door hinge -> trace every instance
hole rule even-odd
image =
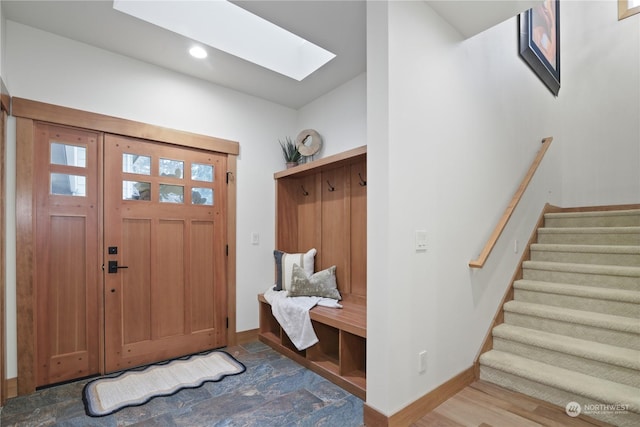
[[[226,245],[225,248],[225,253],[227,257],[229,254],[229,245]]]
[[[230,328],[229,327],[229,319],[230,318],[226,317],[226,329]]]
[[[227,171],[226,174],[226,184],[228,184],[232,179],[233,181],[233,172],[229,171]]]

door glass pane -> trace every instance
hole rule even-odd
[[[201,164],[197,163],[193,163],[191,169],[191,179],[193,180],[207,182],[213,182],[214,170],[213,165]]]
[[[151,157],[135,154],[123,153],[123,172],[130,173],[140,174],[145,175],[150,175],[151,161]]]
[[[197,205],[213,205],[214,195],[213,189],[209,188],[192,188],[192,204]]]
[[[57,173],[51,173],[51,194],[56,195],[86,196],[86,177],[84,176],[73,175]]]
[[[167,176],[179,178],[183,178],[184,174],[184,162],[182,161],[167,159],[162,159],[161,157],[159,167],[160,165],[160,176]]]
[[[184,187],[182,186],[166,184],[160,184],[160,201],[168,203],[184,203]]]
[[[50,158],[51,164],[63,165],[81,167],[86,167],[86,148],[84,147],[64,144],[63,143],[51,142],[51,149]]]
[[[127,181],[123,181],[123,200],[151,200],[151,185],[149,182]]]

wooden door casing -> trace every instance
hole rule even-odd
[[[36,386],[43,386],[99,373],[99,313],[100,259],[98,239],[99,191],[98,173],[99,157],[98,142],[101,137],[99,133],[40,123],[35,124],[35,194],[36,226],[35,279],[37,315],[36,330]],[[65,158],[67,153],[77,149],[85,155],[84,166],[73,166],[54,158],[54,146]],[[80,183],[74,193],[70,183],[76,181]]]
[[[107,271],[109,262],[118,262],[120,268],[114,273],[105,272],[105,367],[107,372],[115,371],[226,345],[226,188],[226,155],[177,147],[108,134],[105,139],[105,195],[105,248]],[[148,174],[123,172],[124,155],[150,158]],[[213,183],[191,180],[192,164],[213,165]],[[178,177],[159,173],[159,159],[183,161],[183,171]],[[182,188],[183,200],[179,203],[160,201],[161,188]],[[213,189],[213,205],[199,204],[202,196],[194,190],[206,188]],[[128,201],[123,199],[123,181],[142,191]],[[109,247],[118,249],[116,254],[109,254]]]

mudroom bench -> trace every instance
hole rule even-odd
[[[366,401],[366,305],[350,302],[342,302],[343,308],[332,308],[316,306],[309,311],[314,330],[319,339],[318,343],[302,351],[297,350],[272,314],[271,307],[263,295],[259,293],[258,297],[260,314],[260,322],[259,339],[281,353],[338,385],[362,399]]]
[[[312,325],[319,343],[299,352],[273,315],[271,308],[263,294],[258,295],[260,328],[259,339],[273,348],[347,390],[362,399],[366,400],[366,313],[367,291],[366,275],[367,265],[367,181],[366,146],[362,146],[274,173],[276,204],[276,230],[275,249],[288,254],[306,253],[313,248],[317,251],[314,260],[314,271],[318,272],[335,266],[336,281],[343,308],[316,306],[309,311]]]

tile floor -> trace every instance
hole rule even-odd
[[[40,390],[32,395],[9,399],[0,414],[0,426],[126,426],[226,426],[269,427],[299,426],[354,427],[361,426],[363,417],[363,401],[259,342],[252,343],[223,349],[247,366],[246,372],[240,375],[228,377],[218,383],[208,383],[197,389],[187,389],[169,397],[159,397],[140,407],[126,408],[112,415],[98,418],[87,417],[81,397],[85,380]]]

